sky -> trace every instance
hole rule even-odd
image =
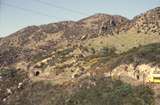
[[[124,16],[130,19],[131,19],[135,16],[140,14],[150,9],[160,6],[160,0],[0,0],[0,37],[3,37],[15,32],[27,26],[36,25],[38,25],[52,23],[60,21],[68,20],[72,20],[76,21],[88,16],[98,13],[105,13],[115,15],[119,15]]]

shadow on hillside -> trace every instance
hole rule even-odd
[[[151,64],[151,66],[155,66],[155,64],[158,68],[160,65],[160,43],[155,43],[151,44],[143,46],[139,46],[138,48],[134,48],[126,52],[121,54],[116,57],[114,58],[116,59],[111,59],[111,60],[107,65],[112,69],[113,69],[121,65],[125,64],[130,65],[128,64],[132,64],[136,67],[135,68],[139,65],[144,64]]]

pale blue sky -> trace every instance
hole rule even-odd
[[[124,16],[130,19],[139,14],[150,9],[160,6],[160,0],[40,0],[45,2],[50,3],[50,6],[41,3],[36,0],[0,0],[0,37],[8,35],[20,29],[30,25],[37,25],[51,23],[58,21],[67,20],[78,20],[85,17],[92,15],[96,13],[100,13],[115,14]],[[52,5],[54,4],[63,7],[82,12],[83,14],[72,12],[62,9],[56,8]],[[22,10],[21,8],[25,8],[39,12],[41,12],[40,14]],[[20,8],[14,8],[8,5],[9,4],[10,4]],[[40,15],[42,13],[46,15],[48,16]],[[54,15],[55,16],[57,17],[55,19]]]

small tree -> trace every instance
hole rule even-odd
[[[104,47],[100,49],[100,54],[101,56],[105,56],[114,55],[116,50],[113,46],[113,48]]]
[[[91,53],[93,54],[97,53],[96,52],[94,48],[91,48]]]

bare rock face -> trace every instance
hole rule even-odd
[[[138,84],[138,82],[148,82],[148,80],[154,71],[159,71],[159,69],[157,65],[153,66],[150,64],[141,64],[135,67],[133,64],[128,64],[130,65],[121,65],[115,68],[112,73],[113,78],[117,78],[126,82],[133,83],[135,80]]]

